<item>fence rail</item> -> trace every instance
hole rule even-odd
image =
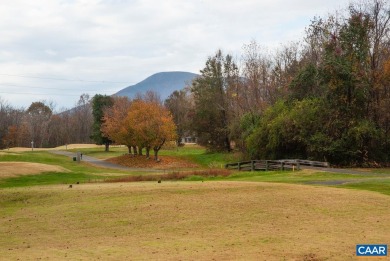
[[[226,164],[225,167],[227,169],[235,169],[245,171],[252,171],[261,170],[265,171],[272,170],[292,170],[296,169],[299,170],[303,166],[325,167],[329,167],[329,163],[327,162],[311,161],[307,160],[289,159],[283,160],[255,160]]]

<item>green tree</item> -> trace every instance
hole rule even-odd
[[[289,102],[279,101],[265,112],[253,132],[248,136],[247,141],[248,150],[252,158],[272,159],[293,158],[308,158],[318,160],[324,160],[325,153],[318,153],[313,148],[313,142],[312,137],[316,137],[320,133],[322,133],[323,126],[321,125],[323,121],[324,104],[321,99],[314,98],[312,99],[306,99],[299,101]]]
[[[212,57],[209,57],[203,70],[201,70],[201,76],[197,78],[193,81],[191,90],[194,96],[194,105],[193,129],[197,134],[199,143],[208,147],[209,150],[226,151],[231,151],[229,123],[230,125],[230,112],[228,104],[227,92],[230,83],[232,83],[233,72],[236,66],[233,61],[231,55],[224,56],[220,50]]]
[[[166,99],[164,103],[166,108],[168,108],[172,115],[177,128],[177,143],[180,145],[184,137],[191,134],[190,126],[191,124],[190,114],[192,109],[192,102],[189,96],[188,89],[184,89],[179,91],[175,91]]]
[[[343,165],[368,165],[372,162],[379,160],[384,161],[389,158],[386,130],[388,115],[388,103],[384,106],[388,100],[388,92],[386,76],[386,58],[389,53],[388,45],[385,40],[389,35],[385,29],[390,19],[389,7],[381,1],[377,0],[365,5],[352,4],[346,17],[339,19],[335,16],[331,16],[326,19],[316,19],[308,29],[307,45],[300,61],[303,65],[289,85],[289,99],[275,104],[261,116],[261,121],[247,140],[249,151],[253,157],[277,158],[294,157],[305,157],[320,160],[327,160],[333,163]]]
[[[106,136],[103,134],[101,129],[104,121],[103,117],[104,115],[104,109],[113,105],[113,101],[112,97],[105,95],[96,94],[93,98],[92,101],[92,112],[94,121],[93,124],[91,139],[92,139],[98,144],[104,144],[105,146],[105,151],[108,152],[109,150],[109,146],[112,141]]]
[[[43,147],[46,143],[48,135],[47,136],[48,127],[52,113],[52,109],[43,102],[33,102],[29,107],[26,112],[27,116],[27,121],[29,128],[31,141],[33,142],[35,147]]]

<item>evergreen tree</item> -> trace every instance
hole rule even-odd
[[[91,139],[93,139],[96,143],[100,145],[103,144],[105,145],[105,152],[109,151],[109,146],[111,142],[111,140],[102,133],[101,128],[103,123],[104,109],[113,105],[113,101],[112,97],[105,95],[96,94],[93,98],[92,101],[92,112],[94,121],[93,124]]]
[[[228,87],[228,81],[227,73],[230,72],[229,67],[233,64],[225,61],[231,61],[231,58],[228,54],[225,58],[220,50],[213,57],[209,57],[203,70],[201,70],[201,76],[195,79],[193,82],[191,90],[194,96],[195,105],[193,123],[192,129],[197,133],[199,143],[206,146],[211,150],[231,152],[229,125],[229,114],[226,94]]]

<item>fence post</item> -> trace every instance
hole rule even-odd
[[[268,164],[268,160],[266,160],[265,163],[265,170],[268,171],[268,166],[269,168]]]
[[[281,165],[281,170],[284,171],[284,162],[282,160]]]
[[[254,160],[252,160],[251,163],[251,171],[254,171],[255,170],[254,165]]]
[[[240,161],[238,164],[238,170],[241,170]]]

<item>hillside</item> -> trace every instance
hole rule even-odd
[[[161,99],[164,100],[175,90],[180,90],[189,85],[194,78],[198,76],[197,74],[186,72],[161,72],[155,74],[136,84],[125,88],[114,94],[120,96],[126,96],[132,98],[138,93],[142,94],[149,90],[156,92],[160,95]]]

